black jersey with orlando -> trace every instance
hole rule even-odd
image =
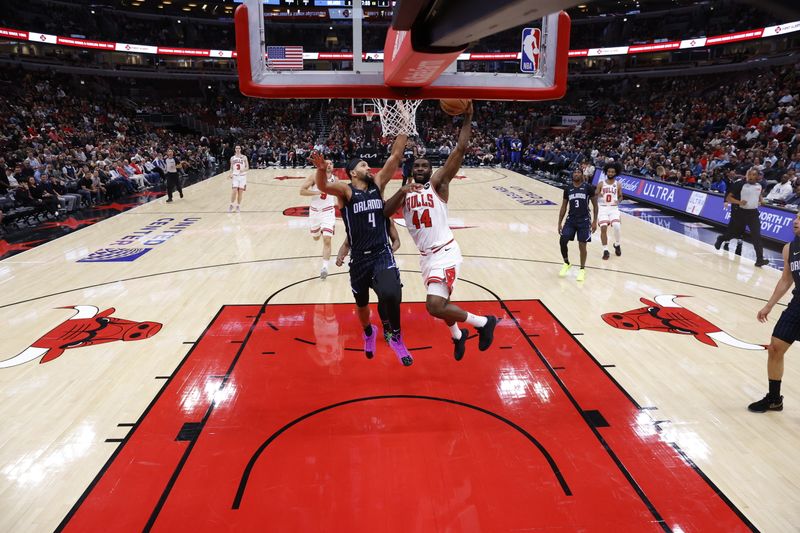
[[[582,220],[590,218],[589,209],[589,204],[592,198],[595,194],[595,188],[591,183],[584,182],[576,187],[571,182],[564,191],[564,199],[569,200],[569,206],[567,218],[573,220]]]
[[[789,266],[795,286],[793,293],[794,298],[792,303],[800,304],[800,237],[796,237],[790,242],[789,251]]]
[[[390,241],[387,230],[387,221],[383,213],[384,203],[380,190],[374,183],[369,183],[367,190],[361,190],[349,184],[352,194],[351,199],[343,205],[342,216],[352,252],[356,254],[378,250],[390,246]]]

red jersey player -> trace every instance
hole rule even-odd
[[[473,108],[471,103],[464,115],[464,120],[456,146],[443,166],[434,173],[428,159],[419,158],[414,161],[412,171],[413,183],[404,186],[386,202],[384,213],[388,218],[402,207],[407,229],[421,253],[420,264],[424,283],[427,289],[426,307],[430,314],[445,321],[450,329],[454,344],[454,354],[456,361],[463,358],[468,331],[458,327],[458,322],[465,322],[475,327],[479,334],[479,349],[483,351],[489,348],[493,340],[494,330],[498,320],[495,316],[477,316],[467,312],[450,302],[450,298],[455,285],[462,260],[460,249],[449,227],[447,207],[450,183],[460,168],[470,137]]]

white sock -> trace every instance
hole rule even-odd
[[[467,312],[467,317],[465,322],[477,328],[480,328],[486,325],[487,321],[487,318],[483,316],[477,316]]]
[[[453,339],[458,340],[460,339],[462,335],[461,330],[456,322],[453,325],[449,326],[450,331]]]
[[[615,223],[611,226],[614,232],[615,241],[615,245],[619,245],[621,238],[621,228],[619,223]]]
[[[323,260],[322,263],[322,268],[326,270],[328,270],[329,264],[329,260]]]
[[[608,251],[608,245],[603,245],[603,249],[604,251]]]

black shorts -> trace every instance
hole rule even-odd
[[[800,340],[800,301],[796,298],[790,302],[788,306],[781,315],[773,331],[772,336],[790,344],[796,341]]]
[[[374,287],[375,278],[378,272],[389,269],[394,269],[397,273],[399,280],[399,271],[397,266],[391,248],[387,248],[367,254],[359,255],[355,255],[351,260],[349,265],[350,269],[350,278],[351,288],[355,299],[358,306],[362,307],[368,304],[369,300],[369,289]]]
[[[575,239],[576,233],[579,242],[591,242],[591,221],[588,219],[575,221],[573,220],[567,219],[563,227],[561,235],[571,241]]]

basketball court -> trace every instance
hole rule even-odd
[[[0,529],[7,531],[69,530],[476,531],[559,530],[788,531],[800,521],[795,450],[800,439],[800,416],[791,401],[800,394],[798,366],[786,364],[786,411],[761,415],[746,412],[746,404],[763,394],[766,353],[753,346],[768,340],[778,309],[767,326],[754,319],[780,274],[716,253],[711,246],[626,215],[622,256],[601,262],[599,243],[590,243],[587,282],[556,276],[561,263],[555,226],[561,190],[504,169],[463,169],[451,186],[450,217],[465,259],[455,299],[469,310],[502,316],[492,348],[482,353],[470,338],[464,360],[455,362],[447,329],[426,314],[416,249],[402,226],[398,257],[404,289],[403,327],[416,363],[405,369],[382,342],[374,359],[365,359],[345,266],[319,280],[319,244],[311,240],[298,187],[311,170],[251,170],[242,213],[226,213],[229,181],[222,175],[186,188],[186,198],[167,205],[162,198],[3,261],[0,346],[6,359],[35,347],[34,359],[0,369],[4,439],[0,447]],[[662,331],[643,320],[640,331],[614,327],[601,316],[640,310],[642,298],[658,313],[679,312],[683,334]],[[344,228],[338,219],[334,247],[340,245]]]
[[[598,232],[589,246],[587,281],[557,277],[561,265],[557,229],[561,189],[501,168],[462,168],[450,187],[449,222],[465,258],[453,300],[470,312],[501,317],[491,348],[481,353],[471,337],[463,360],[456,362],[448,329],[427,314],[417,250],[403,226],[397,259],[403,284],[403,338],[414,356],[414,366],[404,368],[381,340],[374,358],[367,360],[345,265],[320,280],[321,246],[309,236],[308,201],[298,191],[313,169],[250,170],[241,212],[228,212],[230,181],[222,174],[185,188],[185,198],[157,199],[0,262],[0,531],[510,532],[515,531],[791,531],[800,523],[800,407],[800,368],[790,355],[784,378],[785,412],[756,415],[745,406],[764,395],[766,344],[785,301],[764,325],[755,320],[781,273],[625,213],[621,256],[602,261]],[[353,4],[354,47],[350,69],[289,72],[268,69],[262,2],[248,0],[236,12],[238,65],[242,92],[258,98],[350,98],[355,115],[379,115],[386,133],[385,101],[356,105],[357,100],[454,98],[536,100],[559,98],[566,89],[569,18],[558,10],[569,2],[544,2],[534,17],[527,1],[513,0],[502,11],[491,3],[400,2],[381,58],[363,55],[361,5]],[[538,16],[542,20],[522,31],[519,73],[464,73],[455,68],[464,44]],[[414,110],[400,107],[392,125],[405,132],[413,125]],[[333,242],[334,254],[346,236],[339,218]],[[470,21],[451,8],[470,4]],[[389,196],[399,188],[399,172],[385,191]]]

